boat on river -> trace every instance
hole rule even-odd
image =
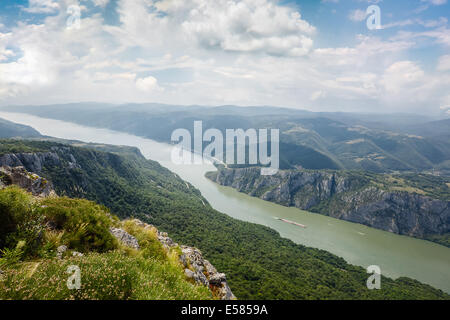
[[[307,228],[307,226],[296,222],[281,218],[275,217],[275,219],[291,224],[304,228]]]

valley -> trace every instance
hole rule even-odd
[[[372,264],[379,264],[384,275],[396,278],[402,276],[408,276],[433,285],[448,291],[450,287],[448,282],[450,259],[449,249],[439,245],[426,241],[398,235],[343,221],[324,216],[301,211],[295,208],[287,208],[245,195],[229,188],[219,186],[203,177],[206,172],[216,170],[212,164],[207,165],[186,167],[173,165],[169,160],[170,146],[128,134],[102,129],[91,128],[54,120],[44,119],[22,114],[0,113],[0,117],[19,123],[31,125],[43,134],[66,139],[74,139],[88,142],[135,146],[139,148],[146,157],[158,161],[200,190],[203,196],[211,205],[215,209],[226,213],[232,217],[268,226],[278,231],[282,236],[307,246],[323,249],[344,258],[349,263],[366,267]],[[307,225],[307,229],[300,229],[296,226],[274,219],[275,216]],[[225,270],[228,275],[233,271]]]

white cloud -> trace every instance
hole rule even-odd
[[[106,7],[106,6],[109,2],[109,0],[92,0],[95,6],[99,6],[103,8]]]
[[[356,9],[352,11],[351,11],[348,16],[350,20],[358,22],[365,20],[367,16],[366,11],[364,11],[360,9]]]
[[[447,3],[447,0],[421,0],[422,2],[426,2],[431,4],[434,5],[442,5]]]
[[[151,91],[156,90],[159,88],[157,79],[151,76],[148,77],[136,79],[136,85],[139,90],[146,91]]]
[[[310,97],[311,102],[312,101],[315,101],[321,98],[326,96],[326,93],[323,91],[320,90],[313,92]]]
[[[438,71],[450,71],[450,55],[444,55],[439,58],[437,68]]]
[[[29,0],[29,5],[23,9],[25,11],[31,13],[54,13],[58,11],[60,7],[58,1],[54,0]]]
[[[169,0],[154,1],[136,0],[120,0],[119,5],[122,25],[120,30],[111,27],[112,32],[119,34],[125,31],[128,38],[124,42],[135,41],[142,45],[151,45],[167,43],[167,38],[176,39],[181,43],[189,47],[194,45],[207,50],[215,50],[235,52],[263,53],[273,55],[299,56],[309,53],[313,43],[312,36],[315,32],[315,28],[301,18],[300,13],[289,7],[283,7],[270,0],[245,0],[239,1],[217,0],[195,0],[191,1]],[[144,32],[147,39],[151,39],[152,43],[145,41]]]
[[[396,93],[421,84],[423,81],[425,73],[418,65],[413,62],[409,61],[400,61],[393,64],[387,68],[384,74],[382,81],[386,91]]]

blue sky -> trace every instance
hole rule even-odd
[[[159,0],[0,0],[0,104],[53,103],[81,101],[130,102],[156,102],[213,105],[229,104],[248,105],[276,105],[313,110],[362,111],[441,112],[450,106],[450,34],[448,24],[450,17],[450,3],[445,0],[240,0]],[[365,11],[371,5],[378,5],[381,15],[381,28],[372,31],[367,28]],[[79,25],[68,25],[69,14],[67,10],[73,5],[80,9],[81,17]],[[100,96],[99,91],[109,93]]]

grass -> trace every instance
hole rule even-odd
[[[29,300],[122,300],[126,299],[135,300],[157,300],[162,299],[167,300],[190,299],[188,300],[212,299],[212,295],[207,287],[195,285],[186,280],[183,270],[168,260],[163,262],[154,258],[145,258],[141,255],[131,256],[123,251],[118,250],[102,254],[98,253],[91,253],[83,257],[71,258],[62,260],[56,259],[48,259],[22,263],[16,268],[9,268],[4,271],[3,279],[0,283],[0,299]],[[67,272],[70,265],[79,266],[81,273],[81,287],[78,291],[68,289],[67,282],[70,276]]]
[[[180,249],[165,249],[158,240],[156,227],[145,228],[134,221],[120,221],[109,213],[107,209],[90,201],[63,197],[40,199],[33,197],[18,187],[8,187],[0,191],[0,221],[8,222],[8,226],[5,230],[3,245],[0,252],[0,266],[3,272],[0,277],[0,299],[27,300],[137,300],[156,299],[173,300],[180,299],[184,300],[215,299],[208,287],[193,284],[184,274],[184,268],[179,261]],[[137,238],[140,246],[139,250],[126,247],[109,234],[109,227],[113,225],[124,229]],[[67,283],[72,274],[68,273],[69,266],[77,266],[81,273],[81,287],[77,290],[70,290]],[[69,249],[64,255],[64,259],[56,259],[56,248],[61,245],[66,245]],[[74,250],[85,252],[82,257],[72,257]]]

